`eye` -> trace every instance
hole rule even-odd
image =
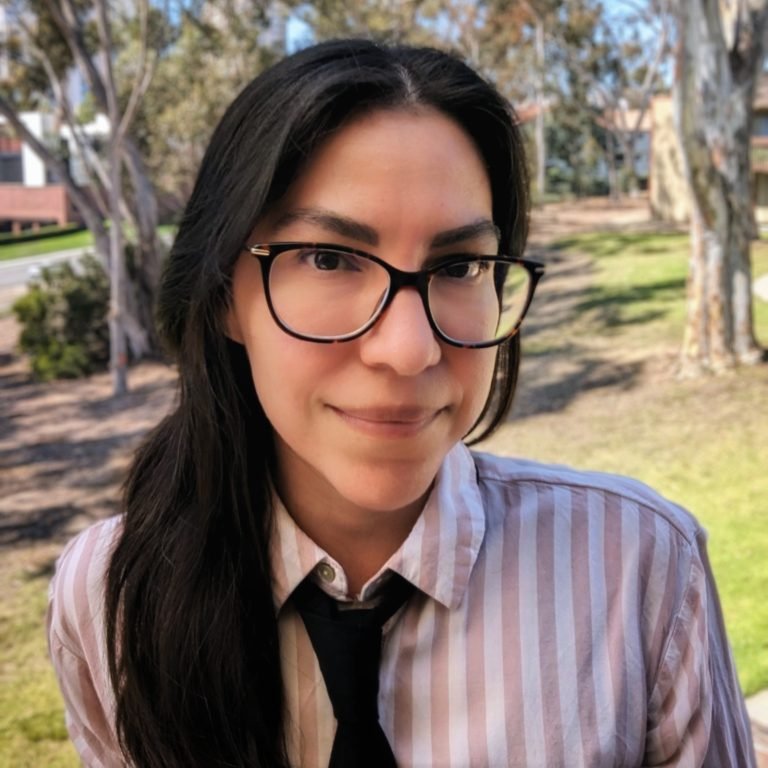
[[[478,259],[447,265],[437,273],[437,277],[444,277],[469,282],[477,279],[490,270],[491,266],[490,262]]]
[[[361,259],[353,254],[340,251],[313,249],[300,252],[300,257],[302,261],[320,271],[359,271],[361,263]]]

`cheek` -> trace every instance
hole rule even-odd
[[[456,350],[460,358],[453,366],[464,390],[465,410],[468,418],[471,422],[468,427],[476,420],[486,402],[492,387],[497,352],[495,348],[476,350]]]
[[[300,390],[307,376],[306,369],[306,360],[300,355],[292,354],[292,340],[276,328],[277,334],[265,326],[257,333],[246,333],[245,345],[251,368],[252,376],[257,395],[268,416],[272,422],[271,411],[290,402],[293,408],[299,408],[298,398]]]
[[[247,334],[245,346],[250,363],[253,380],[257,395],[269,421],[279,430],[286,424],[298,422],[307,417],[312,404],[323,385],[332,377],[337,365],[332,350],[320,345],[313,345],[285,334],[268,318],[270,326],[262,326],[258,333]]]

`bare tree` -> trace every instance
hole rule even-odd
[[[678,29],[676,104],[677,127],[691,203],[691,242],[687,316],[682,353],[683,373],[725,369],[740,363],[753,364],[763,357],[754,335],[751,288],[750,244],[755,234],[750,181],[750,145],[755,85],[763,59],[768,17],[768,0],[677,0],[676,9]]]
[[[150,81],[157,55],[149,47],[149,0],[125,6],[136,10],[136,17],[122,20],[126,29],[131,21],[138,34],[138,54],[133,65],[132,82],[121,90],[114,71],[114,15],[107,0],[84,3],[71,0],[41,0],[37,4],[15,3],[22,65],[16,69],[21,79],[33,67],[44,74],[48,87],[32,96],[36,102],[54,110],[74,140],[88,183],[80,185],[53,149],[35,137],[21,120],[20,81],[7,84],[0,98],[0,114],[4,115],[19,136],[34,151],[65,186],[93,236],[96,252],[110,275],[112,289],[110,322],[114,387],[116,394],[126,390],[126,342],[137,358],[157,347],[151,306],[159,277],[159,244],[157,238],[157,207],[153,188],[148,178],[140,152],[127,130]],[[106,163],[84,132],[67,93],[66,81],[69,65],[74,65],[83,77],[98,112],[108,116],[110,128]],[[49,52],[51,29],[68,54],[57,59]],[[132,251],[130,270],[126,269],[124,244],[129,239]],[[124,236],[124,228],[131,233],[130,239]],[[125,169],[128,184],[122,183]],[[50,37],[41,39],[43,32]]]

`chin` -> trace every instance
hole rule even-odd
[[[426,468],[415,472],[411,466],[392,467],[388,469],[378,466],[370,469],[353,468],[343,481],[336,486],[337,493],[354,506],[374,512],[397,512],[418,505],[419,510],[424,503],[437,473],[437,467],[433,471]]]

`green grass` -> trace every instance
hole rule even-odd
[[[80,764],[75,751],[69,741],[64,724],[61,699],[47,655],[45,643],[44,622],[49,574],[34,576],[25,569],[4,584],[0,607],[0,749],[0,765],[16,768],[74,768]]]
[[[93,242],[93,236],[87,229],[74,233],[27,242],[0,244],[0,261],[9,260],[83,247],[91,246]]]
[[[657,362],[655,372],[612,386],[599,386],[570,400],[563,410],[512,420],[488,448],[522,456],[638,477],[695,513],[709,533],[709,551],[743,688],[748,695],[768,686],[768,517],[764,512],[768,495],[768,365],[692,380],[675,378],[674,355],[681,342],[688,240],[686,236],[590,234],[557,243],[561,250],[578,251],[592,257],[590,284],[577,299],[572,318],[558,327],[524,341],[524,361],[530,347],[538,354],[565,361],[600,357],[608,367],[626,353]],[[756,336],[768,346],[768,303],[754,301]],[[768,273],[768,242],[753,247],[754,275]],[[524,366],[520,388],[526,386]]]
[[[578,306],[579,324],[586,330],[621,338],[622,345],[641,347],[659,337],[682,332],[684,316],[684,301],[689,239],[684,235],[628,234],[610,234],[596,233],[571,238],[558,242],[557,247],[562,250],[586,253],[593,257],[594,279]]]
[[[689,239],[687,234],[648,234],[642,233],[620,234],[598,232],[561,239],[555,243],[555,250],[579,252],[592,256],[595,279],[578,306],[578,324],[586,330],[621,338],[622,345],[638,347],[682,333],[685,314],[685,290],[688,267]],[[753,276],[768,274],[768,240],[754,242],[752,249]],[[758,338],[768,345],[768,302],[754,301],[754,313]]]

